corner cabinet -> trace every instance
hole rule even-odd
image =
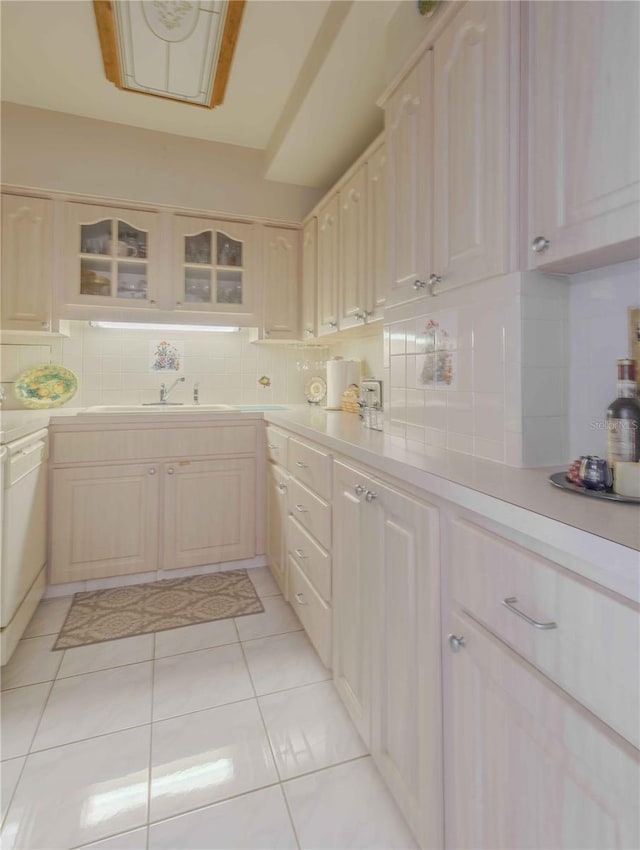
[[[158,213],[137,210],[68,203],[65,210],[65,279],[64,304],[73,307],[84,306],[122,308],[138,310],[160,309],[160,276],[162,268],[160,253],[160,217]]]
[[[605,1],[577,3],[562,2],[528,4],[529,104],[529,165],[530,217],[527,249],[528,266],[570,274],[640,256],[640,77],[638,73],[640,26],[640,6],[636,3]]]
[[[264,337],[268,339],[300,339],[299,326],[298,295],[300,287],[300,232],[292,229],[267,226],[262,229],[263,243],[263,295]]]
[[[49,199],[26,197],[2,194],[2,300],[1,304],[2,328],[7,330],[32,331],[45,331],[51,329],[51,297],[53,250],[52,232],[53,204]]]
[[[257,268],[256,259],[256,225],[241,222],[219,221],[181,216],[174,216],[172,221],[173,235],[173,296],[168,308],[179,314],[197,313],[238,315],[244,317],[244,325],[248,316],[257,318],[255,282]]]

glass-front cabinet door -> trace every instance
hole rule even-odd
[[[254,225],[249,224],[174,216],[175,298],[173,310],[239,314],[250,314],[254,312],[252,281],[252,270]]]
[[[128,307],[157,308],[158,266],[157,245],[158,213],[69,203],[67,207],[67,260],[66,279],[68,303]]]

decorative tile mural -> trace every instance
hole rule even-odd
[[[428,317],[423,328],[416,333],[416,387],[420,389],[425,388],[433,389],[444,388],[453,388],[455,381],[455,374],[453,353],[457,344],[456,316],[453,312],[439,315],[438,319]]]
[[[184,369],[184,342],[169,342],[165,340],[157,342],[154,341],[149,343],[150,364],[149,369],[152,372],[182,372]]]

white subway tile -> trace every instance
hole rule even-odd
[[[468,434],[459,434],[448,430],[447,435],[447,448],[453,451],[457,451],[467,454],[473,454],[473,437]]]
[[[504,442],[504,398],[502,393],[473,393],[474,426],[474,437],[493,441],[498,440]]]
[[[525,390],[523,394],[523,416],[555,416],[567,414],[567,395],[563,368],[554,368],[523,367],[522,374],[522,383]]]
[[[479,437],[474,437],[474,447],[473,452],[475,456],[494,461],[504,463],[505,459],[505,446],[503,440],[492,440]]]
[[[407,381],[406,358],[404,355],[396,355],[391,357],[390,374],[391,386],[395,388],[404,388],[408,386]]]
[[[470,392],[451,391],[446,394],[447,405],[446,410],[446,423],[448,431],[462,435],[473,435],[473,398]]]

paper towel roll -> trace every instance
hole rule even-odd
[[[326,405],[327,409],[340,409],[342,393],[349,385],[354,383],[358,384],[360,380],[360,361],[356,360],[350,360],[336,359],[327,361],[327,398]]]

